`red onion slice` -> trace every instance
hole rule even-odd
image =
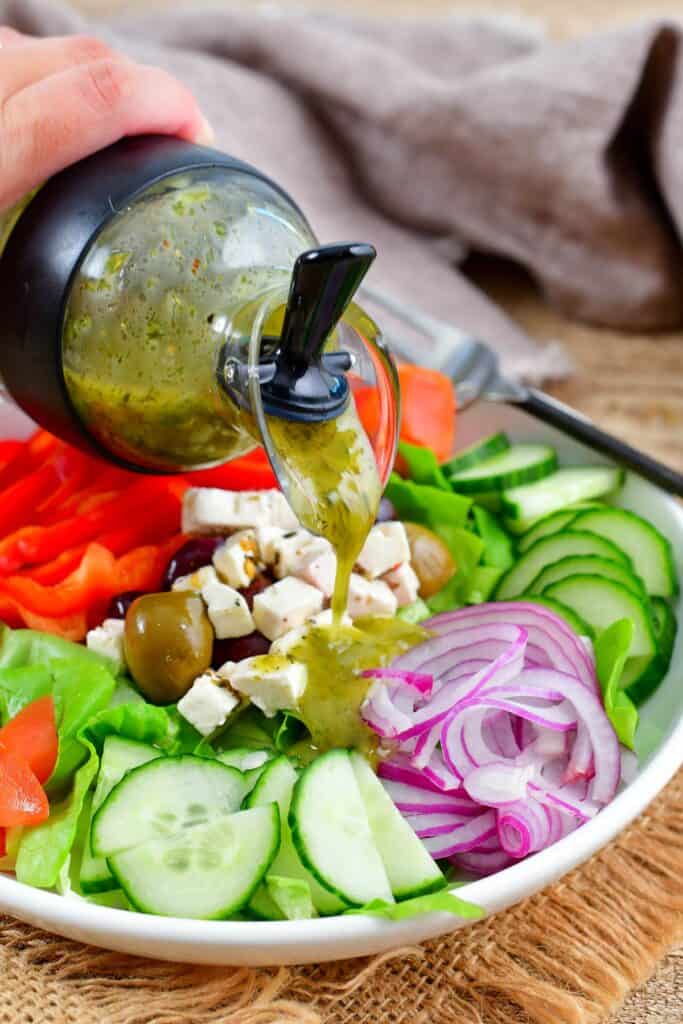
[[[496,835],[497,829],[495,811],[486,811],[462,825],[458,826],[450,833],[426,838],[423,843],[435,859],[444,859],[452,856],[457,853],[462,853],[476,849],[485,840]]]

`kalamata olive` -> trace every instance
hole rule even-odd
[[[376,522],[382,522],[394,520],[397,518],[395,508],[392,502],[386,497],[381,498],[376,517]]]
[[[411,552],[411,563],[420,583],[419,595],[423,598],[429,598],[442,589],[455,573],[457,566],[446,544],[434,533],[424,526],[407,522],[405,526]]]
[[[270,642],[261,632],[254,632],[246,636],[232,639],[221,639],[214,642],[213,648],[212,667],[219,668],[228,661],[238,662],[246,658],[269,653],[270,647]]]
[[[130,606],[125,619],[124,648],[126,660],[132,676],[142,693],[153,703],[167,704],[178,700],[187,692],[195,678],[211,665],[214,633],[202,599],[190,590],[142,595]]]
[[[267,573],[258,573],[246,588],[240,588],[240,592],[246,601],[250,611],[253,611],[253,600],[256,594],[260,593],[274,583],[274,577]]]
[[[143,593],[140,591],[127,591],[119,594],[112,598],[107,610],[105,618],[124,619],[130,605]]]
[[[169,591],[177,578],[192,574],[202,567],[211,563],[214,552],[225,540],[225,536],[197,536],[189,539],[173,556],[168,563],[163,579],[163,588]]]

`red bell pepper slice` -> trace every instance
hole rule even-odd
[[[54,559],[40,565],[21,570],[21,575],[45,585],[52,585],[62,581],[79,567],[88,545],[82,544],[63,552]]]
[[[249,454],[225,464],[208,469],[194,471],[186,474],[186,479],[191,486],[213,487],[231,490],[254,490],[278,488],[278,481],[263,449],[259,448]]]
[[[52,617],[62,617],[85,610],[90,603],[111,595],[112,581],[115,568],[115,558],[108,549],[93,542],[88,547],[77,569],[60,583],[47,586],[25,576],[16,575],[0,579],[0,594],[13,599],[25,609],[35,614]]]
[[[13,598],[0,594],[0,620],[12,628],[24,627],[43,632],[48,632],[74,642],[80,642],[84,639],[88,629],[88,620],[85,612],[79,612],[60,617],[43,616],[24,608]]]
[[[9,464],[24,448],[24,442],[16,440],[4,440],[0,442],[0,469],[4,470]]]
[[[52,696],[48,695],[28,704],[0,730],[0,745],[16,756],[25,760],[39,782],[44,783],[51,775],[57,760],[58,752],[58,736],[56,727],[54,702]]]
[[[31,472],[40,465],[59,444],[58,439],[45,431],[40,430],[24,443],[21,449],[0,471],[0,490],[5,489]]]
[[[49,804],[43,788],[25,760],[10,751],[0,743],[0,826],[5,827],[20,825],[35,825],[49,817]]]

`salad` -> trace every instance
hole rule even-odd
[[[408,405],[411,433],[404,432],[396,467],[352,571],[344,613],[333,623],[337,553],[328,541],[303,529],[285,500],[262,453],[182,477],[139,478],[74,451],[41,430],[26,442],[0,442],[0,825],[2,868],[26,884],[122,909],[179,917],[284,920],[361,911],[396,918],[438,909],[471,918],[482,912],[456,895],[459,880],[500,870],[579,829],[612,800],[633,765],[639,705],[655,691],[668,671],[677,629],[672,603],[678,587],[670,543],[649,521],[617,506],[624,473],[616,468],[559,466],[556,451],[544,444],[514,444],[500,432],[447,459],[452,439],[432,433]]]

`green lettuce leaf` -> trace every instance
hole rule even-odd
[[[5,627],[0,632],[0,669],[11,668],[38,664],[43,665],[53,660],[77,660],[87,664],[95,664],[111,671],[113,666],[112,661],[80,644],[74,643],[44,632],[25,629],[13,630]]]
[[[115,689],[115,680],[111,673],[101,665],[71,659],[67,661],[51,661],[48,666],[53,676],[52,694],[54,698],[59,745],[58,761],[48,783],[48,790],[53,793],[66,782],[86,756],[86,751],[78,736],[88,722],[109,704]]]
[[[395,903],[388,903],[380,899],[374,900],[359,908],[353,908],[344,912],[348,914],[368,914],[382,917],[396,921],[414,917],[422,914],[434,912],[447,912],[464,920],[476,920],[485,917],[485,911],[476,905],[464,900],[447,890],[441,890],[434,893]]]
[[[471,499],[433,486],[421,485],[409,480],[405,480],[396,474],[392,474],[385,492],[387,498],[392,502],[400,519],[415,522],[434,529],[441,524],[447,524],[457,527],[465,526],[472,503]]]
[[[279,876],[268,874],[265,881],[268,893],[280,912],[289,920],[300,920],[318,916],[312,901],[310,887],[305,879]]]
[[[594,645],[597,675],[601,686],[605,711],[621,743],[633,750],[639,714],[631,699],[625,691],[618,687],[633,640],[634,626],[630,619],[622,619],[613,623],[598,636]]]
[[[457,566],[457,570],[445,587],[426,602],[431,612],[435,614],[461,607],[468,601],[473,575],[483,552],[483,541],[471,531],[443,524],[434,529],[449,547]]]
[[[503,570],[509,569],[515,562],[514,550],[512,540],[499,523],[494,514],[482,506],[474,504],[472,511],[476,530],[484,545],[482,560],[483,565]]]
[[[481,565],[475,567],[470,577],[468,590],[466,600],[466,604],[479,604],[487,601],[495,589],[500,579],[504,573],[503,569],[485,565]]]
[[[399,452],[407,465],[411,481],[421,485],[426,485],[450,492],[452,489],[443,472],[434,452],[430,449],[401,441],[399,445]]]
[[[51,804],[49,819],[37,826],[24,828],[20,839],[15,870],[18,881],[39,888],[52,888],[56,886],[78,834],[79,821],[87,793],[94,780],[98,770],[99,758],[91,743],[83,740],[87,759],[76,772],[71,790],[67,797],[59,803]]]
[[[128,739],[156,746],[166,751],[175,753],[179,732],[178,717],[167,708],[136,701],[132,703],[111,705],[88,720],[85,727],[86,735],[100,752],[105,738],[112,734]]]

